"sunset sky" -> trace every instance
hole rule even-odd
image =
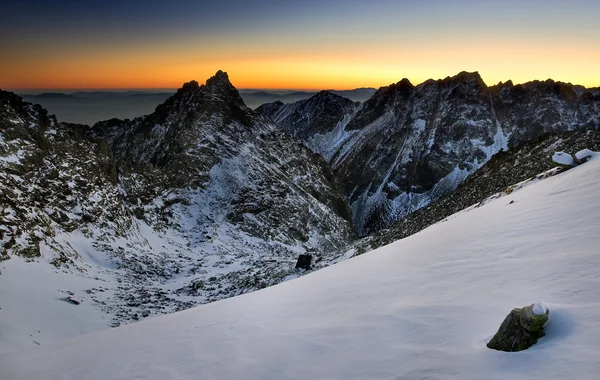
[[[237,88],[341,89],[384,86],[406,77],[416,84],[430,78],[442,78],[464,71],[478,71],[489,85],[510,79],[516,83],[549,78],[593,87],[600,86],[600,0],[547,1],[531,0],[480,1],[474,0],[371,0],[260,0],[180,1],[94,0],[0,0],[0,89],[175,88],[192,79],[203,82],[219,69],[226,71]]]

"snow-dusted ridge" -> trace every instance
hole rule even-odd
[[[536,81],[516,86],[509,82],[487,87],[477,72],[472,73],[462,72],[454,76],[439,80],[430,80],[415,86],[405,79],[380,89],[357,109],[344,110],[338,106],[344,102],[332,96],[317,96],[291,104],[268,104],[256,109],[277,122],[291,135],[302,141],[329,161],[336,175],[342,182],[353,212],[353,221],[358,233],[363,236],[391,226],[397,221],[449,193],[496,154],[550,133],[587,129],[600,130],[600,97],[594,94],[594,90],[550,80],[542,82]]]
[[[0,279],[0,353],[33,346],[174,311],[260,289],[299,274],[293,268],[298,255],[310,250],[323,262],[328,261],[327,251],[341,248],[354,237],[344,199],[323,159],[287,136],[277,125],[247,108],[225,73],[220,71],[203,85],[189,81],[152,114],[132,120],[108,120],[92,127],[61,123],[39,106],[33,106],[12,93],[0,91]]]
[[[0,366],[7,377],[14,380],[39,378],[58,379],[79,378],[94,379],[190,379],[195,378],[294,379],[317,378],[338,379],[506,379],[559,378],[596,379],[600,366],[597,360],[600,338],[600,296],[597,291],[600,237],[597,233],[600,204],[600,161],[597,157],[558,176],[528,186],[511,195],[512,205],[502,197],[390,245],[292,281],[249,294],[180,312],[34,349],[0,356]],[[511,309],[541,301],[551,310],[545,337],[529,350],[518,353],[504,353],[485,348],[485,344]]]

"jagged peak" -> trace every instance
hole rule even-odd
[[[317,93],[318,94],[313,95],[313,98],[318,99],[324,99],[322,98],[329,99],[336,99],[340,98],[341,99],[345,99],[343,97],[332,92],[333,90],[322,90]]]
[[[210,88],[211,87],[233,87],[233,86],[230,81],[227,73],[221,70],[218,70],[215,75],[210,78],[206,81],[206,86]]]
[[[410,81],[408,78],[404,78],[395,84],[398,88],[399,87],[413,88],[414,86]]]
[[[478,84],[481,88],[487,88],[487,86],[480,75],[478,71],[471,72],[463,71],[452,77],[447,77],[439,82],[443,84],[454,83],[469,83],[469,82]]]
[[[316,94],[307,99],[299,101],[302,102],[327,101],[334,101],[341,102],[339,101],[348,102],[352,102],[350,99],[334,93],[333,90],[321,90]]]
[[[395,83],[382,87],[377,90],[375,94],[377,94],[381,97],[386,98],[393,95],[390,94],[399,94],[397,93],[403,94],[406,96],[410,95],[413,91],[415,87],[407,78],[404,78],[396,83]],[[373,97],[370,99],[374,99],[377,97]]]
[[[215,75],[206,80],[205,85],[200,86],[196,80],[192,80],[183,84],[181,88],[177,90],[177,93],[182,93],[193,92],[203,87],[204,87],[210,90],[215,89],[223,89],[230,90],[235,88],[230,81],[227,73],[221,70],[218,70]]]
[[[184,83],[181,88],[177,90],[178,93],[191,92],[195,91],[196,90],[200,87],[198,82],[194,80],[190,80],[192,81],[186,82]]]

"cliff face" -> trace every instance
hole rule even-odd
[[[335,116],[336,123],[330,122],[309,128],[315,133],[306,135],[307,127],[305,120],[320,120],[320,110],[329,106],[307,108],[308,100],[280,107],[265,106],[259,110],[273,118],[288,131],[325,157],[344,186],[346,196],[351,206],[354,224],[360,234],[365,235],[383,228],[451,191],[498,152],[534,139],[547,133],[583,129],[597,129],[600,124],[600,99],[596,92],[581,87],[553,81],[535,82],[515,86],[510,82],[488,87],[477,73],[463,73],[438,81],[430,80],[415,87],[406,79],[379,90],[359,107]],[[310,110],[301,119],[282,112],[284,108]],[[323,141],[323,136],[336,136],[327,140],[329,144],[316,150],[311,141],[316,140]]]

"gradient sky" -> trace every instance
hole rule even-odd
[[[430,78],[439,79],[464,71],[479,71],[486,83],[491,84],[511,79],[516,83],[549,78],[594,87],[600,85],[600,0],[506,0],[502,1],[466,0],[359,0],[222,0],[218,1],[90,0],[0,0],[0,88],[10,89],[129,88],[175,88],[192,79],[202,82],[220,69],[228,72],[233,84],[240,88],[346,89],[387,85],[406,77],[416,84]]]

